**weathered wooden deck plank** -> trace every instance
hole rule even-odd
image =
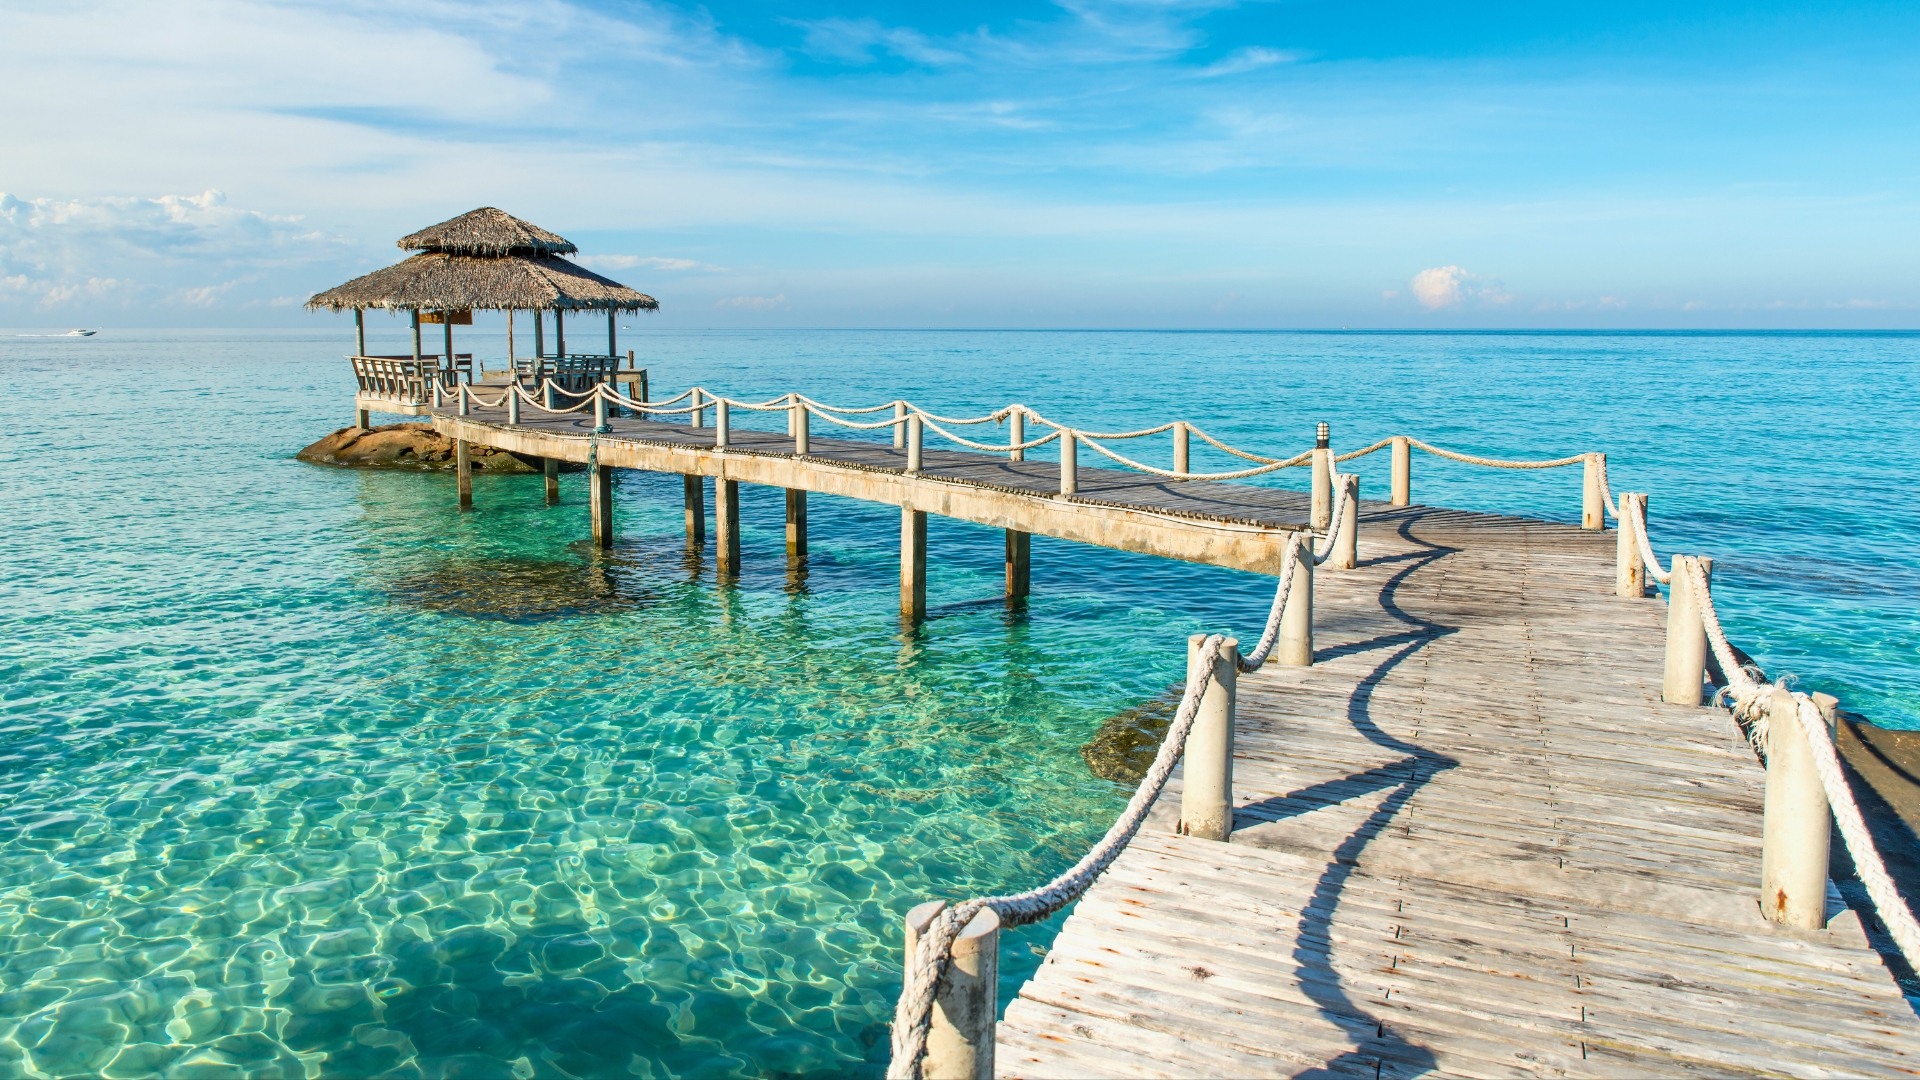
[[[1113,1075],[1613,1076],[1688,1073],[1715,1075],[1912,1075],[1920,1071],[1920,1023],[1847,911],[1820,932],[1794,932],[1760,920],[1756,900],[1763,773],[1721,710],[1667,705],[1659,697],[1664,605],[1613,597],[1611,540],[1574,529],[1436,516],[1430,531],[1415,514],[1364,525],[1361,568],[1315,575],[1319,662],[1311,670],[1270,667],[1240,680],[1235,768],[1236,832],[1228,845],[1173,835],[1178,776],[1141,835],[1068,919],[1052,952],[999,1024],[1002,1076],[1066,1076],[1111,1061]]]

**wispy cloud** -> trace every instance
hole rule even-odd
[[[742,295],[720,300],[714,306],[718,308],[731,308],[760,311],[772,309],[786,305],[786,297],[782,293],[771,297]]]
[[[1302,57],[1299,52],[1263,47],[1246,47],[1236,51],[1197,72],[1200,77],[1207,78],[1235,75],[1277,65],[1297,62]]]
[[[616,271],[637,268],[645,268],[673,272],[691,272],[726,273],[727,268],[693,260],[668,257],[646,257],[631,255],[612,254],[579,257],[576,262],[593,269]]]

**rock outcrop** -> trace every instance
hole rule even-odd
[[[339,429],[300,451],[296,458],[307,462],[352,467],[419,469],[450,469],[454,467],[455,449],[453,440],[437,432],[428,423],[401,423],[368,428],[350,427]],[[532,466],[505,451],[474,444],[470,450],[472,467],[476,470],[499,473],[533,471]]]

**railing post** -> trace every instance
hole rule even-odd
[[[609,419],[609,401],[604,391],[605,383],[594,386],[594,404],[595,432],[604,433],[610,430]]]
[[[1774,688],[1768,702],[1767,774],[1764,807],[1761,907],[1766,919],[1802,929],[1825,928],[1831,813],[1796,702],[1787,690]]]
[[[725,448],[730,445],[730,410],[729,403],[724,400],[716,399],[714,407],[715,411],[715,449]]]
[[[907,415],[907,407],[905,402],[897,400],[894,404],[894,414],[895,422],[892,428],[894,449],[904,449],[907,444],[907,424],[903,422]]]
[[[925,1080],[993,1080],[997,997],[999,916],[990,908],[983,908],[953,940],[947,969],[937,984],[921,1072]],[[931,901],[912,908],[906,916],[905,950],[910,963],[922,935],[946,906],[943,901]]]
[[[1411,450],[1409,437],[1397,436],[1391,440],[1391,488],[1390,501],[1393,506],[1410,506],[1410,474]]]
[[[908,418],[906,425],[907,445],[907,458],[906,473],[911,474],[918,474],[922,468],[923,434],[923,421],[917,413]]]
[[[1312,542],[1310,537],[1305,537],[1300,545],[1282,617],[1280,633],[1274,653],[1278,663],[1289,666],[1311,666],[1313,662],[1313,579]]]
[[[702,391],[695,387],[690,393],[689,403],[691,407],[689,415],[690,427],[697,428],[704,426],[704,412]]]
[[[506,394],[507,421],[510,426],[516,426],[521,423],[520,400],[519,388],[517,382],[510,382],[507,387]]]
[[[472,507],[472,470],[470,445],[465,439],[455,439],[455,448],[458,500],[459,506],[464,510]]]
[[[1016,409],[1009,414],[1009,445],[1018,446],[1025,442],[1024,425],[1024,414],[1022,410]],[[1017,462],[1024,461],[1025,449],[1015,449],[1010,451],[1009,461]]]
[[[1331,480],[1332,468],[1330,444],[1330,425],[1322,421],[1317,428],[1315,447],[1312,452],[1311,526],[1314,531],[1324,531],[1329,527],[1331,520]]]
[[[432,384],[431,398],[432,406],[436,411],[443,407],[443,392],[440,380],[436,377],[431,380]]]
[[[1190,451],[1190,435],[1187,423],[1183,421],[1176,421],[1174,427],[1173,472],[1183,475],[1189,473]]]
[[[1701,611],[1706,598],[1694,595],[1689,567],[1697,560],[1710,584],[1711,559],[1674,555],[1670,586],[1662,700],[1673,704],[1698,705],[1702,703],[1707,645]]]
[[[542,404],[544,409],[550,412],[555,411],[554,387],[551,378],[542,378]]]
[[[1601,492],[1600,477],[1605,454],[1590,451],[1585,458],[1583,472],[1583,495],[1582,528],[1588,530],[1605,530],[1605,511]]]
[[[1060,441],[1060,492],[1064,495],[1071,495],[1077,493],[1077,452],[1075,436],[1071,431],[1062,431]]]
[[[797,397],[790,413],[796,456],[805,456],[809,454],[810,442],[810,413],[805,403],[798,401]]]
[[[1233,825],[1233,756],[1238,664],[1237,639],[1224,640],[1211,672],[1184,750],[1183,783],[1179,830],[1182,834],[1215,841],[1228,841]],[[1194,677],[1207,634],[1190,635],[1187,668],[1189,681]]]
[[[1343,474],[1338,478],[1345,490],[1344,504],[1341,509],[1339,532],[1327,564],[1334,569],[1354,569],[1357,565],[1358,492],[1360,479],[1357,475]]]
[[[1619,501],[1616,546],[1616,596],[1642,599],[1645,595],[1645,567],[1636,538],[1636,530],[1644,520],[1645,496],[1639,493],[1621,492],[1617,497]]]

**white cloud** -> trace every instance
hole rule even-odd
[[[1512,301],[1513,296],[1505,291],[1498,279],[1487,278],[1453,265],[1424,270],[1414,276],[1409,284],[1410,291],[1421,305],[1431,311],[1457,306],[1471,299],[1494,305],[1503,305]]]
[[[625,270],[640,267],[666,271],[681,272],[692,271],[724,273],[726,268],[698,261],[671,257],[646,257],[614,254],[578,257],[575,261],[592,269],[611,271]]]
[[[767,310],[784,305],[786,301],[784,293],[771,297],[742,295],[717,301],[715,307],[729,307],[750,310]]]
[[[1199,76],[1209,78],[1239,74],[1276,65],[1296,62],[1301,58],[1299,53],[1263,47],[1247,47],[1236,51],[1198,72]]]
[[[886,27],[872,19],[828,18],[814,21],[786,20],[804,30],[806,52],[815,57],[856,65],[870,64],[875,61],[874,49],[887,52],[914,63],[932,66],[955,65],[967,58],[961,53],[935,46],[924,34],[908,28]]]

